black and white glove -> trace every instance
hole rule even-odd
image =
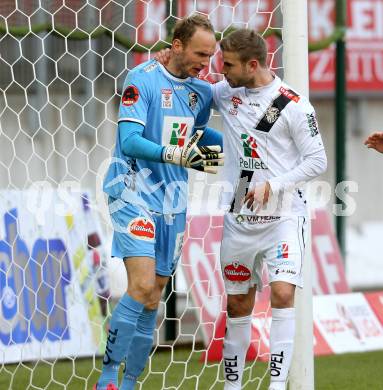
[[[221,153],[221,145],[197,146],[198,141],[203,137],[203,130],[197,130],[194,134],[188,141],[186,145],[182,147],[170,145],[169,146],[165,146],[162,154],[162,158],[164,162],[182,166],[186,168],[191,168],[208,173],[217,174],[217,166],[222,166],[224,161],[224,153]]]

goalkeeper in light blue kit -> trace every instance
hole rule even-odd
[[[222,139],[219,133],[205,126],[209,119],[212,94],[209,84],[194,77],[208,64],[215,51],[216,42],[213,27],[207,19],[200,15],[193,15],[179,21],[175,26],[170,63],[165,67],[153,60],[143,63],[128,73],[120,106],[117,137],[114,155],[104,182],[104,191],[109,195],[109,209],[114,229],[112,256],[123,258],[128,278],[128,289],[117,305],[112,315],[101,376],[94,388],[98,390],[112,390],[118,388],[118,373],[121,361],[126,358],[124,376],[119,390],[133,389],[138,377],[144,368],[152,347],[158,306],[162,291],[176,266],[181,253],[186,217],[187,185],[188,174],[186,168],[213,173],[217,173],[217,166],[223,164],[223,155],[221,151]]]

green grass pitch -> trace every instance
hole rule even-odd
[[[97,379],[102,359],[78,359],[54,362],[27,363],[16,365],[2,365],[0,369],[0,390],[44,389],[55,390],[61,389],[76,390],[90,389]],[[186,390],[218,390],[223,389],[222,381],[217,381],[217,378],[222,380],[221,369],[217,364],[203,365],[199,359],[200,353],[192,353],[187,350],[175,350],[172,357],[171,353],[165,352],[157,352],[151,361],[150,374],[147,369],[140,379],[142,384],[141,390],[179,389]],[[383,390],[383,350],[368,353],[335,355],[315,358],[315,390]],[[256,377],[265,376],[266,364],[258,362],[247,366],[244,378],[246,384],[244,390],[267,390],[267,379],[258,387],[259,383]]]

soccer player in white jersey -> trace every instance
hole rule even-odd
[[[270,334],[270,390],[285,390],[292,356],[295,327],[294,295],[296,286],[302,287],[302,261],[304,257],[306,214],[306,202],[302,185],[326,171],[327,161],[314,110],[306,97],[300,95],[271,72],[267,65],[267,45],[263,38],[252,30],[242,29],[230,34],[221,41],[224,80],[212,86],[214,105],[223,117],[224,131],[225,162],[223,176],[229,187],[233,183],[232,190],[222,193],[221,206],[226,210],[221,248],[221,268],[227,294],[227,321],[223,352],[224,362],[225,390],[240,390],[246,355],[251,339],[251,317],[254,306],[256,290],[262,290],[262,264],[267,263],[271,294],[272,320]],[[167,62],[167,52],[162,52],[157,59]]]
[[[109,207],[114,230],[112,249],[112,255],[123,259],[128,278],[128,290],[120,300],[112,314],[101,376],[95,386],[96,390],[117,390],[119,365],[125,357],[124,377],[119,390],[132,390],[147,361],[152,346],[158,306],[162,291],[178,262],[181,251],[186,218],[187,180],[187,167],[215,174],[218,166],[223,164],[221,149],[222,135],[205,126],[209,120],[212,92],[208,84],[196,78],[200,70],[208,65],[210,57],[214,54],[216,43],[213,27],[207,19],[197,14],[178,21],[175,28],[170,60],[166,68],[153,60],[142,64],[129,72],[124,84],[124,90],[120,105],[115,152],[104,182],[104,191],[109,195]]]
[[[285,390],[292,356],[295,325],[294,293],[296,286],[302,287],[302,262],[304,257],[306,214],[306,202],[302,184],[325,172],[327,161],[314,110],[309,101],[280,80],[267,66],[267,45],[263,38],[252,30],[242,29],[232,33],[222,40],[220,44],[223,54],[223,73],[226,79],[213,86],[213,97],[215,106],[223,117],[225,154],[224,179],[230,183],[234,183],[233,190],[223,193],[221,201],[226,210],[221,249],[221,267],[227,296],[227,321],[223,355],[224,359],[225,390],[240,389],[246,354],[251,340],[251,317],[255,301],[255,292],[262,290],[262,265],[266,263],[271,291],[271,304],[272,318],[270,334],[270,390]]]

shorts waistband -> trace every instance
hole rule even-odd
[[[236,214],[232,214],[238,224],[246,223],[247,224],[264,224],[274,222],[279,220],[282,218],[279,216],[264,216],[252,215]]]

